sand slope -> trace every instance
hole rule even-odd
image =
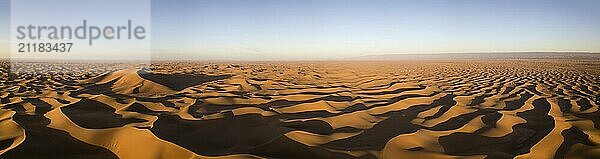
[[[41,62],[1,63],[0,94],[0,159],[37,158],[120,158],[124,159],[151,158],[393,158],[600,158],[600,102],[600,61],[547,60],[456,61],[398,62],[391,61],[369,62],[350,61],[346,62],[225,63],[164,62],[145,67],[135,64],[110,64],[46,63]]]

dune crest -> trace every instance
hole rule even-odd
[[[177,62],[154,63],[148,67],[133,63],[101,64],[25,62],[14,64],[1,62],[0,97],[0,158],[90,158],[94,159],[119,158],[125,159],[146,158],[337,158],[594,158],[600,158],[600,104],[598,100],[600,92],[600,62],[581,60],[513,60],[462,61],[458,60],[413,62],[405,61],[269,62],[225,63]]]

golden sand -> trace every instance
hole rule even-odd
[[[600,61],[551,60],[488,61],[350,62],[273,62],[221,63],[167,62],[155,63],[147,67],[130,63],[110,64],[96,63],[92,64],[39,62],[1,63],[0,96],[0,158],[115,158],[130,159],[165,158],[412,158],[600,158],[600,113],[598,99],[600,95]]]

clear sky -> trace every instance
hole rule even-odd
[[[0,58],[5,58],[9,56],[8,53],[9,47],[8,42],[9,36],[10,9],[9,0],[0,0]]]
[[[152,0],[151,12],[153,57],[159,59],[197,59],[201,60],[222,59],[248,60],[297,59],[326,59],[376,54],[411,53],[480,52],[534,51],[585,51],[596,52],[600,50],[600,0],[450,0],[446,1],[434,0],[403,1],[399,0],[221,0]],[[0,42],[6,41],[8,15],[7,0],[0,0],[0,18],[1,22]]]

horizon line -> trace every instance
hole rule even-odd
[[[5,61],[26,62],[68,62],[77,61],[85,63],[86,62],[122,62],[126,63],[131,62],[151,63],[154,61],[173,61],[218,62],[275,62],[280,61],[284,62],[301,61],[360,61],[361,59],[356,58],[369,58],[381,56],[391,56],[395,55],[402,56],[413,56],[450,55],[461,55],[459,54],[467,55],[480,54],[484,55],[487,54],[491,55],[514,54],[562,54],[569,55],[567,54],[599,55],[596,60],[600,59],[600,52],[576,51],[524,51],[520,52],[512,51],[496,51],[494,52],[448,52],[426,53],[397,53],[377,54],[373,54],[349,57],[330,58],[308,59],[299,58],[295,59],[291,58],[279,59],[257,59],[253,60],[241,59],[227,59],[219,58],[205,59],[197,58],[193,59],[187,58],[151,58],[148,60],[124,59],[101,59],[79,58],[68,59],[60,58],[22,58],[0,57],[0,60]],[[512,59],[578,59],[576,58],[550,58],[546,57],[522,58],[492,58],[480,57],[475,59],[503,60]],[[462,59],[467,60],[472,60],[475,58],[441,58],[432,60],[458,60]],[[366,61],[382,61],[377,59],[363,59]],[[431,60],[433,59],[408,59],[406,60]],[[391,60],[401,60],[399,59],[388,59]]]

